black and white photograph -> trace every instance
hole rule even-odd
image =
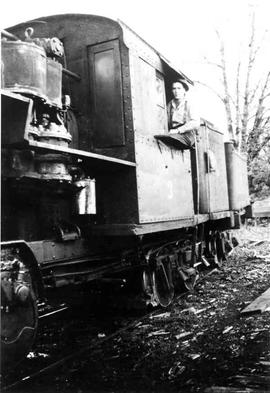
[[[270,3],[266,0],[167,0],[61,1],[10,0],[1,5],[1,190],[1,321],[0,392],[16,393],[270,393]]]

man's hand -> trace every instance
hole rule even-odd
[[[175,128],[173,129],[169,129],[169,133],[172,134],[181,134],[186,131],[181,131],[180,128],[182,127],[180,127],[176,129]]]

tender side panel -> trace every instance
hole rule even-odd
[[[207,128],[203,126],[198,130],[197,141],[197,149],[196,147],[198,178],[198,183],[199,205],[199,213],[204,214],[209,213],[210,209],[209,192],[209,175],[207,171],[207,153],[208,147]]]
[[[224,145],[223,138],[223,134],[216,130],[206,124],[200,127],[197,137],[197,147],[196,152],[197,156],[198,176],[199,209],[199,213],[204,214],[225,211],[229,210],[228,195],[228,189],[226,180],[226,169]]]
[[[226,180],[226,172],[225,151],[224,147],[223,134],[211,128],[208,128],[208,134],[209,148],[207,154],[207,168],[209,179],[209,188],[210,208],[210,212],[216,212],[220,211],[229,210],[228,192],[228,188]]]
[[[190,159],[190,151],[183,152],[170,149],[161,143],[159,146],[156,140],[140,135],[136,135],[136,142],[137,183],[138,193],[139,215],[139,222],[143,223],[164,221],[168,221],[190,217],[194,214],[193,203],[192,185]]]
[[[247,169],[246,156],[240,154],[236,152],[231,142],[226,142],[225,145],[226,158],[227,172],[228,182],[229,202],[231,210],[239,210],[250,204],[248,184]]]
[[[162,134],[167,131],[167,118],[165,92],[164,80],[164,76],[159,70],[162,66],[160,63],[158,69],[141,58],[134,52],[131,55],[130,63],[131,69],[131,79],[133,111],[133,117],[135,132],[145,135],[151,135]]]
[[[167,133],[167,118],[165,94],[164,77],[160,60],[157,55],[155,60],[146,58],[142,59],[138,53],[138,49],[131,46],[130,53],[131,80],[134,128],[135,138],[135,152],[138,201],[139,217],[139,223],[146,223],[178,220],[193,216],[194,212],[191,173],[190,152],[181,152],[170,148],[155,139],[153,135]]]

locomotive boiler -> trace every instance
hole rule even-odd
[[[195,149],[185,149],[165,142],[157,136],[168,134],[166,105],[170,98],[171,83],[180,77],[192,86],[192,81],[124,24],[100,16],[68,14],[41,18],[6,29],[2,35],[2,155],[1,340],[2,365],[11,366],[26,355],[34,341],[38,325],[38,302],[47,298],[47,294],[57,288],[73,287],[130,272],[138,277],[145,301],[154,305],[167,306],[172,301],[175,289],[182,284],[189,289],[196,283],[198,265],[211,262],[216,263],[225,258],[230,239],[228,229],[239,227],[240,219],[249,212],[249,199],[245,159],[236,152],[231,142],[224,143],[222,133],[206,120],[202,120],[196,139]]]

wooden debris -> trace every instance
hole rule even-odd
[[[180,312],[180,313],[184,313],[187,312],[196,314],[196,309],[194,307],[190,307],[185,309],[181,311]]]
[[[216,268],[215,268],[209,272],[208,275],[209,276],[216,273],[221,273],[219,272],[221,271]]]
[[[207,268],[208,266],[209,268],[210,264],[204,256],[202,256],[201,259],[203,263]]]
[[[201,357],[201,355],[199,354],[190,354],[190,358],[193,360],[195,360]]]
[[[260,328],[262,329],[257,328],[253,330],[250,330],[251,333],[255,332],[253,333],[262,332],[269,332],[269,329],[267,328]]]
[[[222,333],[223,334],[225,334],[231,331],[233,328],[234,327],[230,326],[226,328],[225,328]]]
[[[177,340],[183,338],[185,338],[192,335],[192,332],[185,332],[181,333],[175,336]]]
[[[181,347],[184,348],[191,346],[190,345],[189,341],[187,339],[186,341],[182,341],[181,343]]]
[[[262,313],[266,311],[270,306],[270,288],[266,291],[256,299],[244,309],[241,312],[241,314],[251,313],[256,312],[260,312]]]
[[[146,329],[152,327],[152,325],[148,324],[143,324],[145,325],[135,326],[138,327],[140,329]]]
[[[233,377],[233,380],[236,380],[243,385],[253,384],[260,385],[265,385],[270,386],[270,376],[256,375],[237,375]]]
[[[182,363],[178,362],[176,364],[169,369],[168,374],[169,376],[173,376],[182,374],[185,370],[186,368],[185,366],[181,366],[181,364]]]
[[[259,364],[267,367],[270,367],[270,361],[260,361]]]
[[[166,312],[164,313],[155,315],[151,315],[149,318],[149,319],[160,318],[166,318],[170,317],[171,313],[170,312]]]
[[[253,332],[252,334],[251,332],[250,338],[253,340],[259,333],[260,332]]]
[[[157,330],[159,331],[152,332],[148,334],[148,337],[157,336],[163,335],[167,335],[171,333],[169,332],[167,332],[163,330]]]
[[[214,386],[207,388],[203,391],[206,393],[268,393],[264,390],[258,390],[247,388],[249,389],[244,389],[237,387],[225,387]]]
[[[50,356],[50,355],[46,353],[36,352],[30,352],[27,356],[27,358],[31,359],[34,358],[40,357],[42,358],[46,358]]]
[[[265,240],[259,240],[261,241],[256,241],[253,245],[253,246],[257,246],[261,245],[265,243]]]
[[[202,309],[196,310],[196,315],[197,315],[207,310],[208,309],[210,308],[208,307]]]

